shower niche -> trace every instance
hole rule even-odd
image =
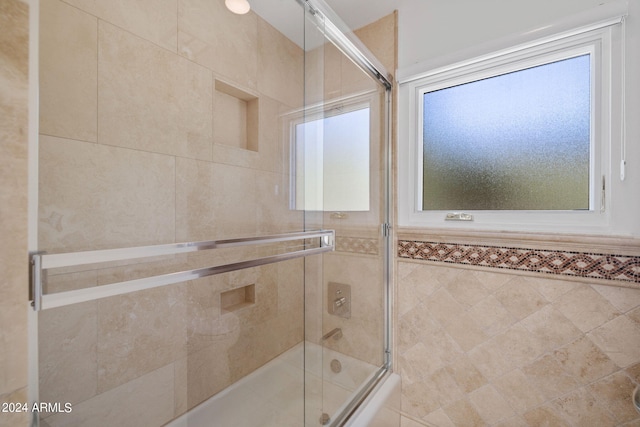
[[[224,81],[215,79],[214,105],[213,142],[219,144],[254,152],[258,152],[259,126],[259,97]]]
[[[220,293],[220,304],[221,314],[230,313],[255,304],[255,284],[251,284]]]

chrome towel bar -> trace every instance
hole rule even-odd
[[[182,243],[115,249],[56,254],[39,253],[31,255],[31,265],[32,307],[37,311],[153,288],[182,282],[232,271],[254,267],[331,251],[335,250],[335,233],[332,229],[243,238]],[[243,261],[148,277],[99,286],[49,294],[43,294],[43,278],[47,270],[64,267],[69,267],[118,261],[215,249],[310,239],[320,238],[319,245],[310,248]]]

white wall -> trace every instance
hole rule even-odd
[[[505,37],[517,35],[536,30],[552,25],[563,19],[609,3],[621,3],[621,0],[538,0],[534,1],[520,0],[399,0],[399,68],[403,69],[418,63],[463,50],[497,41]]]

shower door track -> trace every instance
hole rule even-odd
[[[335,251],[335,233],[332,229],[315,231],[288,233],[256,237],[193,242],[137,247],[55,254],[40,253],[31,255],[31,284],[32,306],[37,311],[118,295],[184,282],[214,275],[327,252]],[[159,275],[80,289],[49,294],[44,294],[44,283],[47,271],[53,269],[136,259],[193,252],[197,251],[312,239],[319,238],[319,243],[313,247],[237,262]]]

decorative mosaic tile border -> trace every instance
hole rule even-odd
[[[370,255],[378,255],[379,251],[378,247],[379,245],[379,239],[373,238],[364,238],[341,236],[336,236],[336,250],[342,252],[347,252]]]
[[[398,245],[398,256],[402,258],[459,264],[475,265],[488,267],[537,272],[559,275],[640,283],[640,256],[625,256],[563,251],[552,251],[529,249],[488,246],[465,245],[445,243],[399,240]]]

